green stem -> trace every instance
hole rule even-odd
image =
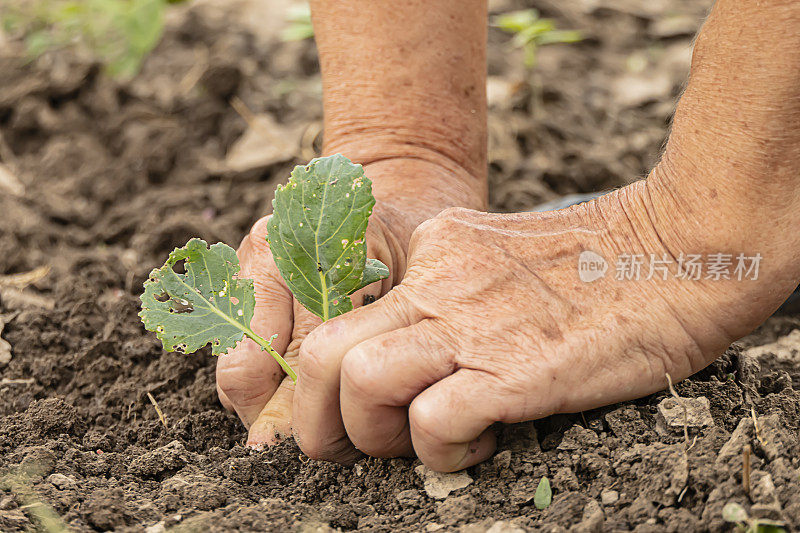
[[[257,343],[272,356],[285,372],[292,380],[293,382],[297,382],[297,376],[295,372],[278,352],[271,347],[270,341],[268,341],[256,333],[252,329],[247,328],[244,333]]]
[[[329,319],[328,294],[327,283],[324,274],[321,272],[319,272],[320,281],[322,289],[322,303],[323,317],[322,315],[323,322]]]

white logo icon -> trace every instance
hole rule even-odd
[[[578,269],[579,277],[582,282],[590,283],[604,277],[608,269],[608,264],[602,256],[592,251],[586,250],[579,255],[578,262]]]

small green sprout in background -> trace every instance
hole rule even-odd
[[[136,74],[145,58],[160,40],[164,30],[164,17],[168,4],[180,3],[184,0],[4,0],[0,5],[0,22],[5,33],[24,38],[27,51],[34,58],[50,50],[68,47],[81,47],[88,50],[101,61],[109,75],[120,78],[127,78]]]
[[[538,485],[534,495],[534,504],[537,509],[542,510],[546,509],[552,503],[552,490],[548,477],[542,477]]]
[[[312,160],[308,165],[295,167],[288,182],[276,190],[268,232],[268,241],[278,270],[297,300],[325,321],[353,309],[350,294],[389,275],[388,268],[379,261],[367,258],[365,238],[368,221],[375,203],[370,181],[364,174],[363,168],[339,154]],[[155,331],[165,350],[192,353],[209,344],[214,355],[222,355],[247,336],[269,353],[295,382],[296,373],[271,346],[277,334],[266,340],[250,328],[255,306],[254,280],[238,278],[239,262],[234,250],[221,242],[208,246],[204,240],[194,238],[181,248],[176,248],[162,267],[154,269],[145,283],[140,316],[147,330]],[[173,267],[182,261],[185,273],[176,273]]]
[[[506,32],[514,34],[512,42],[516,47],[522,48],[524,55],[525,66],[530,69],[534,67],[536,62],[536,55],[538,47],[545,45],[559,43],[573,43],[582,40],[582,36],[579,31],[571,30],[557,30],[553,19],[540,18],[539,12],[535,9],[527,9],[500,14],[492,19],[492,24]]]
[[[311,19],[311,13],[310,6],[306,3],[302,4],[296,4],[292,5],[287,9],[286,16],[287,27],[281,32],[280,36],[281,40],[285,42],[306,40],[314,37],[314,32]]]
[[[724,506],[722,512],[722,516],[725,521],[736,524],[738,530],[744,533],[787,533],[782,522],[764,519],[758,519],[754,517],[750,517],[745,509],[739,503],[731,502]]]

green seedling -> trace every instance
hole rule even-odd
[[[542,477],[534,494],[534,504],[537,509],[542,510],[546,509],[552,503],[552,489],[548,477]]]
[[[513,45],[523,50],[525,66],[530,69],[535,66],[537,50],[540,46],[558,43],[573,43],[582,40],[582,36],[580,32],[573,30],[557,30],[552,19],[541,18],[538,11],[534,9],[527,9],[502,14],[492,19],[493,25],[506,32],[514,34]]]
[[[3,31],[23,38],[29,55],[36,57],[49,50],[68,47],[78,47],[86,49],[101,61],[110,75],[121,78],[130,77],[137,73],[143,60],[160,40],[164,29],[164,18],[168,4],[178,3],[184,0],[6,0],[0,3],[0,15]]]
[[[754,517],[750,517],[745,509],[739,503],[731,502],[724,506],[722,512],[722,516],[725,521],[736,524],[738,530],[744,533],[787,533],[782,522],[764,519],[759,519]]]
[[[314,30],[312,25],[310,5],[306,4],[293,5],[288,8],[286,14],[286,19],[287,25],[282,31],[280,35],[281,40],[285,42],[300,41],[314,37]]]
[[[352,310],[351,293],[389,276],[388,268],[379,261],[366,258],[366,229],[375,201],[371,191],[371,183],[361,167],[339,154],[312,160],[308,165],[295,167],[288,182],[276,189],[272,216],[268,225],[268,239],[274,260],[282,277],[297,300],[324,321]],[[292,379],[296,380],[296,373],[271,346],[277,334],[266,340],[250,328],[255,305],[253,280],[236,277],[240,269],[235,250],[223,243],[209,245],[204,241],[196,238],[172,252],[164,265],[153,270],[145,283],[140,316],[147,330],[154,331],[166,350],[192,353],[209,344],[214,355],[222,355],[247,336],[272,356]],[[182,261],[185,273],[177,273],[173,267]]]

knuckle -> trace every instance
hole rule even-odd
[[[415,291],[407,282],[406,284],[395,287],[380,300],[382,312],[390,316],[400,317],[404,322],[413,323],[417,322],[421,317],[412,297]]]
[[[268,235],[268,225],[272,215],[268,215],[255,222],[248,235],[251,247],[260,254],[264,254],[266,253],[270,261],[272,260],[269,244],[267,239]]]
[[[414,400],[409,407],[409,422],[413,433],[418,438],[422,438],[426,443],[436,445],[436,444],[445,443],[448,439],[446,432],[446,424],[442,424],[444,419],[439,411],[438,407],[423,396]]]
[[[438,214],[436,218],[440,218],[448,220],[460,220],[465,218],[476,212],[475,211],[467,208],[461,207],[449,207]]]
[[[436,235],[441,231],[442,227],[448,224],[447,220],[439,217],[439,216],[427,220],[420,224],[413,233],[412,238],[415,236],[419,239],[425,239]]]
[[[299,361],[302,369],[304,377],[314,377],[322,374],[326,372],[332,364],[331,357],[331,350],[328,349],[334,341],[325,323],[310,332],[305,338],[302,343],[299,350]]]
[[[410,249],[418,249],[427,244],[450,240],[456,233],[458,229],[464,225],[465,220],[473,217],[477,212],[469,209],[458,207],[454,207],[446,209],[433,218],[426,220],[418,226],[412,235]]]
[[[274,388],[274,384],[282,379],[280,368],[273,368],[271,374],[268,369],[266,377],[263,366],[252,368],[233,354],[219,356],[215,372],[217,388],[225,394],[232,403],[241,406],[246,406],[260,402],[264,395]]]
[[[256,380],[244,370],[234,368],[221,370],[217,368],[217,388],[224,393],[232,403],[242,407],[253,405],[259,403],[267,391],[263,384]]]
[[[365,342],[349,350],[342,361],[341,374],[342,389],[358,398],[375,398],[380,392],[385,391],[385,376],[378,353],[374,347],[374,343]]]

